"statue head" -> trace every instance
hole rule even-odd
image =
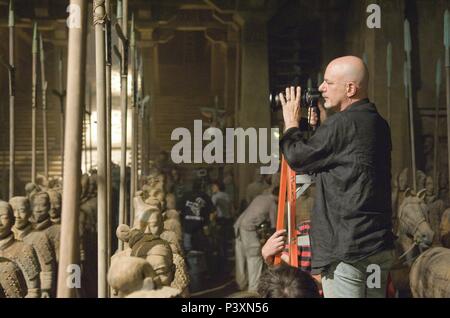
[[[34,222],[39,223],[49,218],[50,202],[49,195],[45,192],[39,192],[33,196],[32,203],[33,214]]]
[[[149,288],[150,285],[153,289],[160,288],[162,284],[149,262],[141,258],[129,256],[121,257],[112,262],[108,274],[108,283],[119,297],[124,297],[145,287]]]
[[[82,199],[88,195],[89,185],[89,176],[87,174],[83,174],[81,177],[81,192],[80,194]]]
[[[55,190],[48,190],[47,192],[49,197],[50,203],[50,207],[49,214],[51,219],[56,219],[60,218],[61,214],[61,210],[62,198],[61,193]]]
[[[172,193],[170,193],[166,195],[165,200],[166,204],[166,208],[170,210],[172,209],[176,209],[176,198],[174,194]]]
[[[148,218],[148,223],[147,227],[148,229],[147,233],[148,232],[156,236],[160,236],[164,229],[164,226],[162,214],[158,210],[154,209],[149,211],[150,213],[149,217]]]
[[[416,173],[416,181],[417,189],[420,190],[425,189],[426,187],[426,176],[424,172],[420,170],[417,170]]]
[[[4,201],[0,201],[0,239],[2,239],[10,235],[12,226],[13,226],[14,220],[14,216],[13,211],[9,203]]]
[[[431,176],[427,176],[426,178],[425,187],[427,196],[432,196],[434,193],[434,182],[432,177]]]
[[[165,195],[163,191],[159,188],[150,188],[147,193],[148,193],[148,196],[145,202],[146,203],[150,205],[158,205],[158,202],[161,209],[164,202]]]
[[[88,190],[88,194],[92,197],[98,196],[97,195],[97,174],[91,174],[93,175],[89,176]]]
[[[438,174],[439,184],[439,189],[447,189],[448,187],[448,174],[446,169],[444,169]]]
[[[408,188],[409,180],[408,173],[408,168],[404,168],[399,175],[398,180],[398,186],[400,191],[404,191]]]
[[[123,242],[128,242],[130,238],[131,232],[131,230],[129,226],[125,224],[121,224],[117,227],[116,232],[116,234],[117,238]]]
[[[11,198],[9,202],[13,210],[15,221],[15,227],[19,229],[22,229],[30,223],[29,220],[32,214],[29,201],[27,197],[20,196],[16,196],[16,197]]]
[[[173,254],[171,249],[168,244],[158,244],[152,248],[148,257],[146,258],[154,270],[156,274],[160,279],[163,286],[169,286],[174,278],[175,268],[173,262]]]
[[[41,191],[41,189],[38,184],[33,183],[29,182],[31,183],[27,183],[25,187],[26,196],[27,196],[29,200],[31,200],[33,195],[36,193]]]

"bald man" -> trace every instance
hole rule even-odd
[[[324,108],[335,109],[336,113],[328,118],[315,132],[309,140],[305,142],[299,129],[301,88],[288,87],[284,96],[280,94],[285,124],[285,132],[280,142],[280,148],[290,167],[300,174],[314,174],[316,183],[316,196],[311,221],[312,270],[314,275],[320,273],[325,297],[385,297],[387,276],[393,260],[393,238],[391,220],[391,188],[390,183],[391,151],[390,130],[388,124],[379,114],[375,106],[368,98],[368,70],[361,59],[351,56],[334,59],[326,69],[324,80],[319,89],[324,99]]]

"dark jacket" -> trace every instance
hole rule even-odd
[[[313,273],[319,272],[335,261],[355,262],[393,246],[393,239],[391,219],[391,145],[390,130],[388,124],[378,113],[375,105],[364,99],[349,106],[346,110],[332,115],[315,133],[308,141],[304,141],[298,127],[287,130],[280,141],[280,148],[290,167],[300,174],[316,174],[316,194],[315,203],[311,216],[311,231],[312,265]]]

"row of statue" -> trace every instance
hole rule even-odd
[[[392,282],[400,297],[425,297],[433,298],[450,297],[450,212],[448,190],[448,185],[444,175],[439,175],[439,182],[435,182],[431,176],[427,176],[421,171],[416,171],[416,187],[418,191],[414,193],[412,183],[408,177],[408,169],[405,169],[394,178],[392,201],[393,209],[393,221],[394,233],[398,237],[396,242],[397,262],[391,271]]]

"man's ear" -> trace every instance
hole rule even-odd
[[[346,89],[347,97],[351,98],[352,97],[356,95],[357,91],[357,87],[355,83],[354,82],[350,82],[346,84]]]

